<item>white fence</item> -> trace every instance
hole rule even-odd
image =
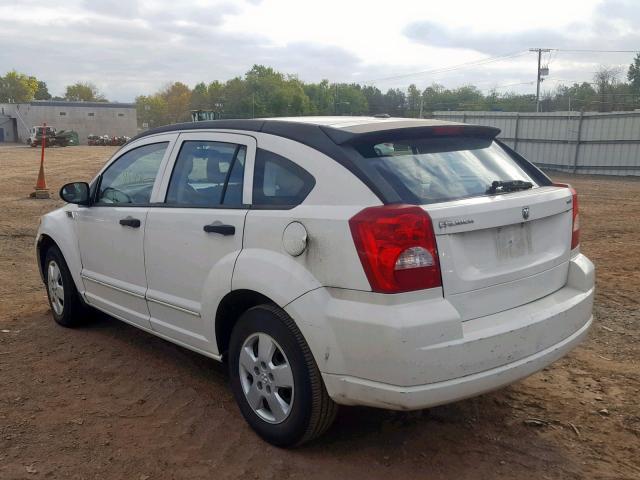
[[[577,173],[615,175],[640,175],[640,112],[616,112],[610,113],[578,112],[521,113],[502,112],[441,111],[433,113],[433,118],[498,127],[501,131],[499,138],[526,158],[542,168],[554,169]]]

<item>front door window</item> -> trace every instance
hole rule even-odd
[[[146,145],[130,150],[121,156],[105,170],[101,177],[96,200],[96,204],[119,205],[145,205],[149,203],[154,183],[161,163],[169,142],[161,142]]]

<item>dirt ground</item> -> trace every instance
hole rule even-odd
[[[85,328],[70,330],[56,326],[50,316],[44,288],[37,273],[33,245],[39,216],[63,203],[59,200],[29,200],[38,170],[39,150],[16,147],[0,147],[0,452],[0,478],[125,479],[215,478],[284,479],[288,478],[413,479],[640,479],[640,304],[640,181],[621,178],[553,175],[556,180],[574,183],[580,194],[583,251],[596,263],[598,283],[595,312],[596,318],[589,340],[568,356],[538,374],[500,391],[446,406],[410,413],[398,413],[366,408],[342,408],[332,429],[318,441],[296,450],[281,450],[261,442],[243,421],[228,387],[225,369],[217,363],[117,321],[99,315]],[[48,150],[46,167],[49,186],[54,193],[67,181],[89,179],[116,148],[108,147],[74,147]]]

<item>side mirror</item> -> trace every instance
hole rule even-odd
[[[72,182],[74,183],[69,183],[63,186],[60,191],[60,196],[65,202],[75,204],[87,206],[90,205],[90,191],[88,183],[84,182]]]

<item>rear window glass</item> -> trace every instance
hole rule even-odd
[[[494,181],[519,180],[532,183],[534,188],[539,184],[499,145],[491,139],[453,136],[414,139],[391,140],[379,143],[363,143],[355,146],[361,157],[358,161],[358,165],[374,183],[386,183],[378,186],[385,190],[392,189],[404,203],[424,204],[448,201],[474,196],[487,195],[487,190]]]

